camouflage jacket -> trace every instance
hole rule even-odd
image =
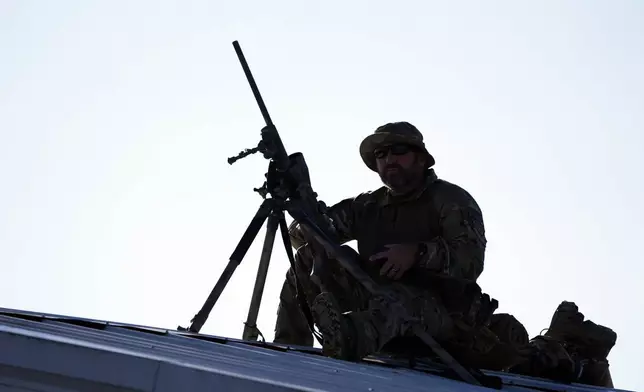
[[[401,243],[426,243],[427,251],[407,274],[417,271],[426,271],[433,266],[440,265],[440,270],[431,269],[432,273],[444,274],[451,277],[475,281],[483,271],[486,242],[482,213],[476,202],[468,192],[458,186],[437,178],[435,172],[430,169],[424,185],[417,191],[402,198],[393,196],[386,187],[345,199],[328,208],[328,214],[333,221],[342,244],[356,239],[359,254],[364,258],[383,250],[385,245]],[[292,224],[290,231],[292,244],[296,249],[306,241],[300,231],[297,224]]]

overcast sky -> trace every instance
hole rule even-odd
[[[357,151],[360,141],[382,123],[405,120],[418,126],[435,158],[438,176],[466,188],[482,207],[489,241],[481,287],[500,302],[499,312],[513,313],[533,336],[548,326],[553,312],[562,300],[576,301],[587,318],[616,330],[619,339],[609,357],[616,387],[644,390],[642,254],[644,211],[644,135],[644,3],[637,1],[476,1],[226,2],[198,1],[57,1],[0,1],[0,218],[0,306],[172,328],[186,326],[205,300],[262,199],[252,188],[261,186],[268,163],[258,153],[229,166],[227,158],[258,143],[263,120],[230,42],[239,40],[288,152],[303,151],[309,165],[314,188],[328,205],[380,186],[378,177],[364,166]],[[202,332],[240,338],[256,274],[263,230],[220,298]],[[259,328],[272,341],[279,293],[288,264],[282,245],[276,244],[259,316]]]

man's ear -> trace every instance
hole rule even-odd
[[[416,153],[415,151],[416,163],[417,163],[422,166],[426,165],[428,161],[428,158],[425,153],[421,151],[417,151]]]

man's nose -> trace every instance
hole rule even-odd
[[[397,159],[396,155],[395,155],[389,151],[388,151],[386,156],[385,157],[385,162],[388,163],[394,162],[398,160]]]

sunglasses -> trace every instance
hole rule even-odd
[[[374,156],[378,159],[384,158],[390,153],[393,155],[403,155],[413,150],[411,146],[403,144],[398,144],[394,145],[380,147],[374,150]]]

